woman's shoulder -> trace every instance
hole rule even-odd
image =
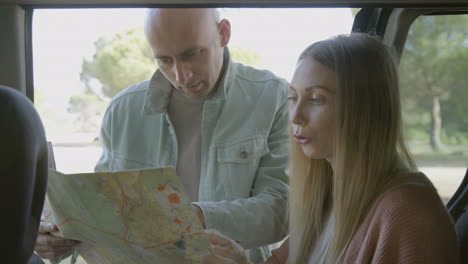
[[[398,176],[391,186],[379,196],[373,206],[374,217],[386,222],[398,222],[411,219],[411,222],[427,223],[440,217],[447,218],[449,217],[444,205],[435,188],[427,177],[422,173],[416,172],[414,173],[405,173]]]
[[[415,210],[430,211],[443,209],[445,212],[445,208],[440,197],[437,192],[437,191],[428,178],[422,172],[411,172],[409,173],[405,173],[398,175],[392,183],[390,187],[385,190],[377,199],[374,205],[376,212],[380,212],[386,214],[391,213],[397,210],[400,214],[405,215],[405,213],[413,212],[411,215],[414,216]]]
[[[398,260],[393,263],[457,263],[457,247],[456,236],[453,223],[436,190],[424,174],[420,173],[409,173],[400,177],[394,184],[380,195],[374,203],[350,246],[349,259],[366,256],[375,259]]]

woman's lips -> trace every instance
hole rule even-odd
[[[298,136],[296,134],[295,139],[296,143],[301,144],[305,144],[310,142],[310,138],[306,137]]]

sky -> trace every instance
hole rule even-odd
[[[35,94],[43,98],[39,111],[53,113],[54,120],[45,120],[46,130],[52,139],[64,131],[62,123],[72,123],[67,109],[70,96],[84,91],[84,86],[80,79],[81,66],[84,58],[91,59],[95,51],[94,42],[101,36],[113,37],[114,34],[138,27],[143,27],[143,23],[146,9],[134,8],[117,8],[113,9],[38,9],[33,12],[33,58]],[[227,8],[220,9],[221,17],[230,20],[232,31],[229,46],[237,46],[257,53],[262,58],[258,68],[267,69],[289,81],[292,76],[297,58],[303,49],[314,42],[339,34],[348,34],[351,30],[353,18],[350,8],[314,8],[290,9]],[[46,119],[53,115],[44,114],[42,119]],[[61,119],[67,122],[56,122]],[[52,122],[58,123],[56,128]]]
[[[115,33],[122,32],[135,27],[142,27],[145,9],[39,9],[34,12],[33,21],[33,43],[34,77],[35,88],[48,97],[53,96],[58,104],[66,103],[71,94],[78,93],[84,89],[79,77],[83,57],[91,58],[95,51],[93,43],[101,36],[106,35],[110,37]],[[262,59],[259,68],[269,69],[278,75],[289,80],[292,75],[297,57],[304,48],[314,42],[335,35],[343,33],[349,33],[352,25],[352,15],[350,9],[275,9],[232,8],[220,10],[222,17],[229,19],[232,29],[231,46],[238,46],[253,51],[260,55]]]

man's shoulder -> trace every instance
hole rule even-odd
[[[250,66],[244,65],[240,63],[235,63],[237,67],[236,76],[240,81],[244,81],[249,83],[253,85],[257,84],[261,86],[265,86],[266,85],[279,88],[282,90],[288,86],[288,82],[284,79],[274,74],[269,70],[257,69]]]
[[[149,83],[149,80],[146,80],[139,83],[133,85],[123,90],[116,95],[112,98],[111,105],[115,105],[125,101],[144,100]]]

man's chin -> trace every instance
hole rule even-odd
[[[191,92],[185,91],[184,94],[187,97],[193,99],[203,99],[207,97],[206,94],[200,91],[198,92]]]
[[[208,93],[204,86],[200,89],[196,90],[190,90],[186,89],[184,90],[184,94],[188,97],[194,99],[204,99],[208,97]]]

